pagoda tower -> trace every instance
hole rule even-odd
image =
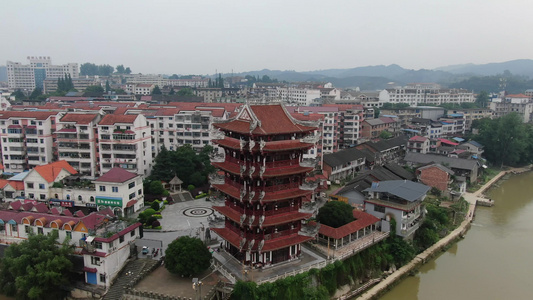
[[[211,184],[215,191],[211,199],[214,209],[225,217],[222,221],[210,223],[212,231],[216,232],[224,241],[223,245],[225,250],[246,265],[270,265],[297,258],[301,252],[301,243],[314,239],[318,231],[318,225],[308,224],[307,220],[316,212],[315,197],[316,183],[306,181],[307,175],[315,169],[316,160],[303,157],[318,142],[318,136],[314,133],[318,129],[314,123],[298,121],[292,117],[280,103],[274,105],[245,105],[235,117],[222,123],[213,124],[216,131],[213,141],[224,152],[212,156],[212,165],[219,169],[218,173],[210,178]]]

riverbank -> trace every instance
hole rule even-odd
[[[510,173],[516,174],[516,172],[524,172],[529,169],[513,169],[500,172],[476,191],[472,193],[465,193],[464,198],[469,204],[469,209],[464,221],[456,229],[420,254],[416,256],[413,260],[396,271],[376,285],[371,288],[359,297],[356,299],[362,299],[366,300],[377,299],[385,293],[390,290],[390,288],[407,276],[417,271],[419,267],[441,252],[459,239],[464,237],[470,226],[475,214],[475,209],[479,199],[483,199],[483,193],[491,187],[495,183],[501,179],[506,175]]]

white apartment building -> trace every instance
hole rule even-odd
[[[154,75],[132,74],[124,75],[120,75],[125,78],[127,84],[144,84],[157,85],[161,87],[168,85],[168,79],[163,77],[162,75]]]
[[[175,86],[182,87],[187,86],[185,87],[200,88],[207,88],[209,84],[209,78],[202,78],[198,76],[197,78],[196,76],[189,79],[168,79],[168,85],[171,86]]]
[[[95,178],[99,169],[97,135],[95,132],[98,122],[102,119],[102,115],[98,113],[73,113],[69,112],[60,118],[56,125],[57,130],[56,133],[57,147],[59,159],[64,159],[80,173]]]
[[[192,91],[195,95],[196,96],[205,98],[203,102],[207,103],[211,103],[216,102],[217,99],[223,96],[223,93],[222,88],[198,88]]]
[[[55,123],[59,113],[52,111],[4,111],[0,113],[0,135],[1,139],[0,143],[2,151],[2,163],[4,166],[4,172],[16,173],[25,170],[30,169],[36,166],[49,163],[54,160],[53,149],[53,135],[56,125]]]
[[[70,63],[63,65],[52,65],[51,57],[45,56],[28,56],[29,64],[25,65],[19,62],[15,62],[7,61],[8,88],[13,89],[19,89],[31,91],[37,87],[44,89],[44,79],[56,79],[62,77],[66,74],[70,74],[71,78],[79,78],[79,68],[77,63]]]
[[[98,124],[99,155],[100,165],[100,174],[104,174],[115,167],[120,167],[134,173],[141,175],[148,176],[151,171],[153,163],[151,152],[152,150],[150,128],[145,116],[141,114],[129,115],[115,115],[109,114],[104,116]]]
[[[493,98],[489,105],[490,109],[493,110],[495,117],[501,117],[510,113],[516,113],[520,115],[524,123],[530,122],[533,118],[533,103],[530,96],[523,94],[513,94],[497,98]]]
[[[475,97],[472,92],[462,89],[431,89],[422,87],[418,88],[413,88],[399,87],[397,88],[380,90],[379,97],[379,102],[404,103],[414,106],[426,104],[433,104],[438,105],[446,103],[458,104],[468,102],[475,102]]]
[[[125,91],[128,93],[138,95],[150,95],[155,87],[155,84],[134,83],[127,83],[125,87]]]
[[[305,106],[309,106],[315,102],[316,100],[321,98],[322,94],[320,89],[311,89],[295,87],[288,86],[288,87],[277,87],[278,94],[278,98],[284,103],[288,105]],[[340,98],[340,92],[339,94],[339,100]]]
[[[23,204],[19,201],[11,202],[7,210],[0,210],[0,219],[1,223],[0,238],[2,244],[17,243],[27,239],[30,234],[49,234],[53,231],[58,231],[58,247],[67,239],[74,248],[75,255],[83,256],[84,263],[83,268],[86,283],[102,286],[107,289],[118,274],[130,255],[130,248],[134,246],[135,240],[141,236],[140,229],[141,223],[129,224],[123,221],[113,221],[114,215],[110,210],[95,212],[86,216],[82,214],[74,215],[66,209],[54,208],[49,210],[44,203],[34,205],[30,203]]]

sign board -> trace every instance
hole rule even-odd
[[[97,196],[96,199],[96,204],[99,205],[107,206],[122,207],[122,198],[114,197],[101,197]]]
[[[346,197],[335,195],[330,195],[330,200],[334,201],[338,201],[346,203],[348,203],[348,198]]]
[[[86,203],[86,207],[95,208],[98,206],[94,203]]]

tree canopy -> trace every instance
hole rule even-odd
[[[73,264],[69,259],[69,255],[73,254],[73,248],[69,245],[67,240],[60,248],[57,244],[58,232],[56,229],[49,235],[30,235],[28,239],[18,244],[12,244],[6,249],[4,257],[0,261],[0,288],[1,292],[9,296],[17,296],[17,299],[63,299],[67,293],[60,287],[68,285],[71,271]]]
[[[109,76],[113,73],[114,69],[113,67],[107,64],[102,65],[98,65],[91,63],[85,63],[80,66],[80,75],[84,76],[86,75],[93,76],[97,75],[102,76]]]
[[[43,94],[41,88],[37,87],[38,88],[35,88],[32,92],[29,97],[30,100],[34,100],[36,99]]]
[[[155,95],[162,94],[161,90],[158,85],[155,85],[154,89],[152,90],[152,94]]]
[[[17,101],[21,100],[26,99],[26,95],[19,89],[15,91],[10,95],[13,96],[14,96]]]
[[[181,89],[177,92],[178,97],[179,96],[194,96],[194,94],[191,88],[183,88]]]
[[[338,201],[330,201],[320,208],[317,216],[317,220],[322,224],[336,228],[342,226],[351,222],[355,220],[353,214],[353,210],[352,206],[344,202]]]
[[[158,155],[155,159],[155,164],[152,171],[151,180],[156,180],[169,181],[176,175],[182,180],[185,186],[191,184],[197,186],[201,186],[207,182],[207,175],[213,172],[215,167],[211,166],[209,154],[213,151],[212,146],[207,145],[203,147],[200,153],[196,153],[190,144],[186,144],[186,145],[179,147],[174,151],[170,151],[163,147]]]
[[[57,83],[57,88],[56,93],[61,93],[65,94],[70,91],[74,89],[74,85],[71,77],[68,73],[63,76],[65,77],[59,77]]]
[[[165,253],[165,266],[169,272],[185,276],[189,276],[198,274],[204,271],[210,266],[211,254],[207,248],[200,239],[187,236],[182,236],[170,243]]]
[[[104,89],[102,86],[98,85],[94,85],[92,86],[88,86],[85,90],[84,95],[89,96],[100,96],[104,93]]]
[[[531,124],[526,124],[522,122],[522,117],[516,113],[512,113],[499,118],[475,120],[472,125],[472,127],[479,130],[478,134],[471,137],[476,141],[480,143],[484,146],[484,157],[490,162],[496,165],[505,165],[514,166],[527,164],[533,162],[533,128]]]

